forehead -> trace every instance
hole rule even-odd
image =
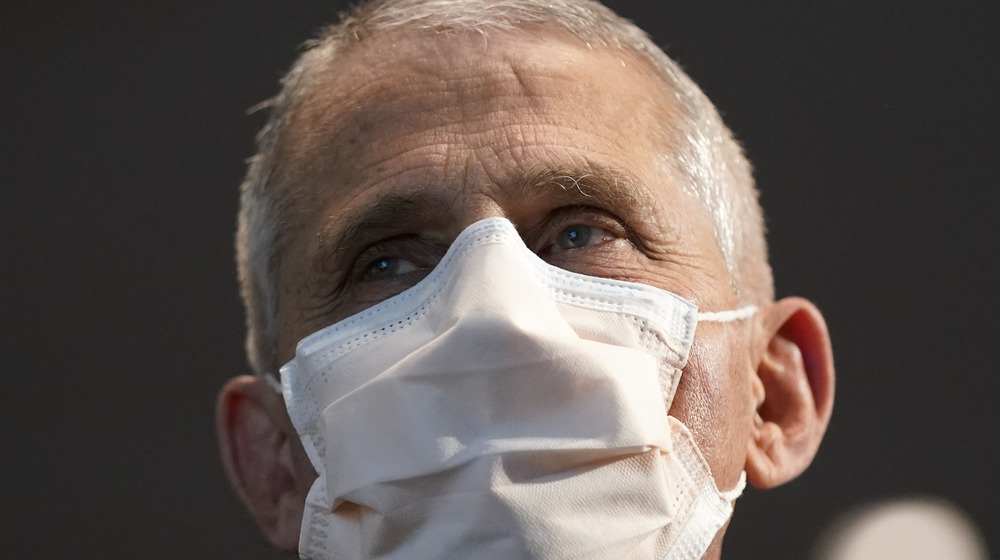
[[[315,71],[289,113],[277,146],[280,178],[300,196],[335,196],[346,202],[359,192],[392,185],[427,185],[430,174],[453,181],[460,172],[464,182],[501,182],[540,166],[609,167],[632,169],[641,184],[660,186],[658,177],[647,176],[664,170],[657,157],[663,151],[665,131],[673,121],[669,91],[647,62],[621,50],[589,46],[576,38],[550,32],[544,35],[515,32],[492,33],[488,38],[474,33],[442,34],[396,32],[351,46],[333,67]]]

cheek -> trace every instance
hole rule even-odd
[[[311,253],[301,244],[293,244],[288,246],[284,252],[285,257],[282,261],[277,292],[277,332],[276,349],[279,368],[294,356],[296,346],[301,339],[324,326],[316,311],[323,309],[314,296],[316,288],[311,282],[312,275],[310,265]]]
[[[737,326],[701,323],[698,328],[688,363],[683,372],[670,413],[684,423],[693,433],[696,443],[708,462],[720,489],[728,489],[735,484],[744,465],[753,414],[748,371],[744,362],[745,348]]]

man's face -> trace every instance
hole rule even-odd
[[[279,176],[301,213],[280,266],[278,356],[282,362],[290,360],[299,339],[410,287],[432,269],[456,236],[471,223],[490,216],[504,216],[517,227],[527,246],[553,265],[584,274],[647,284],[678,294],[706,310],[734,309],[738,304],[706,210],[686,192],[664,157],[664,133],[676,119],[669,101],[673,95],[644,62],[611,49],[590,48],[574,38],[549,34],[545,40],[523,34],[492,34],[488,39],[475,34],[409,34],[390,34],[356,46],[334,70],[315,79],[289,117],[278,146]],[[690,427],[722,490],[734,487],[744,463],[754,409],[746,325],[701,324],[670,413]]]

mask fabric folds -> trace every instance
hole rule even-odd
[[[466,228],[430,275],[411,289],[300,341],[295,358],[281,370],[281,386],[288,411],[318,476],[307,497],[300,542],[302,559],[604,559],[699,560],[731,512],[731,502],[743,489],[720,493],[688,429],[668,413],[700,317],[694,305],[671,293],[643,285],[584,276],[553,267],[527,249],[510,222],[493,217]],[[701,319],[736,320],[754,313],[750,308]]]

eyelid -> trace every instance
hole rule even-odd
[[[370,244],[360,251],[353,260],[350,275],[353,281],[366,281],[363,277],[367,272],[367,267],[375,261],[381,258],[399,258],[412,262],[417,268],[431,270],[440,260],[448,249],[440,244],[414,234],[403,234],[384,239]]]
[[[625,225],[625,221],[607,210],[597,207],[575,205],[561,207],[551,211],[542,227],[534,245],[535,252],[538,253],[544,250],[553,243],[556,237],[565,227],[576,224],[586,225],[603,229],[618,237],[632,241],[635,236],[633,232]]]
[[[615,214],[600,207],[581,205],[573,205],[571,206],[563,206],[552,210],[549,214],[549,219],[553,221],[577,220],[589,218],[598,220],[602,223],[615,224],[623,227],[624,221]]]
[[[311,306],[311,313],[318,317],[322,316],[330,320],[338,320],[376,304],[405,290],[418,282],[436,266],[447,250],[441,243],[415,234],[400,234],[374,241],[354,250],[346,248],[340,252],[339,258],[324,263],[326,279],[332,281],[313,293],[317,305]],[[399,275],[382,278],[365,278],[366,268],[378,258],[398,258],[411,260],[419,268]]]

